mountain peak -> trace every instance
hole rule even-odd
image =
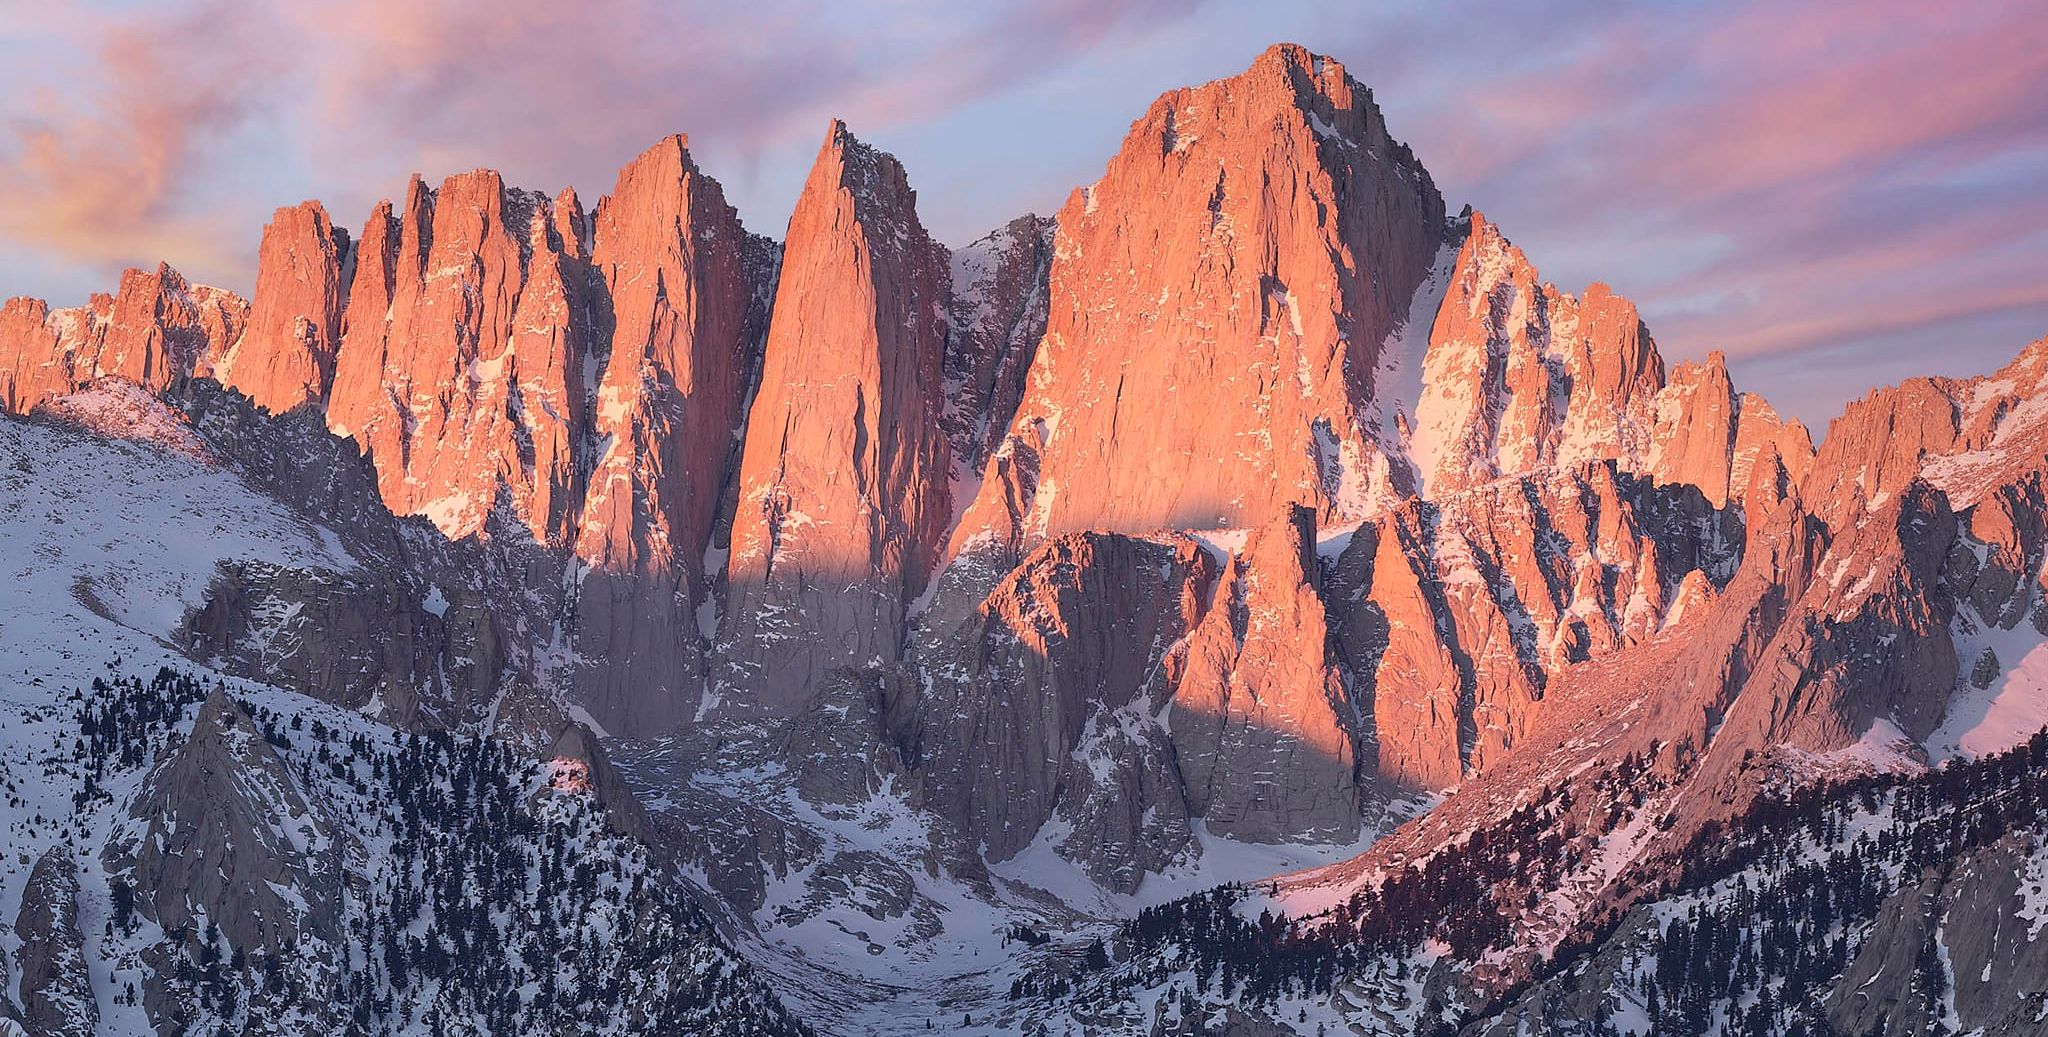
[[[1131,129],[1101,178],[1074,196],[1058,215],[1048,325],[1026,396],[954,541],[1029,544],[1082,529],[1130,530],[1258,526],[1303,500],[1325,515],[1360,516],[1392,492],[1371,415],[1382,346],[1412,308],[1444,234],[1443,200],[1408,149],[1391,138],[1377,109],[1350,89],[1339,68],[1295,46],[1271,48],[1240,75],[1163,94]]]

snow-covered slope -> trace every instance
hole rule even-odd
[[[253,492],[232,472],[190,456],[57,424],[0,419],[0,704],[6,760],[17,761],[62,739],[70,716],[59,705],[71,690],[118,672],[153,673],[159,666],[186,662],[169,641],[186,611],[197,605],[219,561],[245,558],[290,565],[343,569],[354,564],[331,532],[306,525],[278,503]],[[6,854],[0,868],[0,918],[13,919],[31,861],[63,834],[75,789],[14,777]],[[152,412],[152,423],[160,427],[166,416]]]
[[[156,1031],[298,1033],[341,1028],[386,1034],[613,1030],[792,1035],[804,1032],[724,943],[700,893],[638,840],[614,830],[575,762],[549,764],[483,736],[412,736],[354,712],[194,666],[171,642],[223,561],[345,571],[357,565],[331,531],[311,525],[199,451],[173,451],[60,424],[0,419],[0,737],[0,962],[22,963],[0,988],[0,1017],[59,1033],[125,1035]],[[118,415],[158,429],[182,428],[148,398]],[[26,965],[56,961],[53,983]]]

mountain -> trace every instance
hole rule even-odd
[[[831,121],[780,242],[752,233],[677,135],[633,158],[601,200],[514,188],[488,169],[410,184],[352,235],[314,201],[277,211],[264,233],[250,301],[158,268],[75,310],[14,298],[0,312],[0,726],[7,752],[0,1017],[35,1032],[428,1032],[1515,1034],[2039,1032],[2040,731],[2048,715],[2048,339],[1986,378],[1913,380],[1853,403],[1820,441],[1735,384],[1721,354],[1669,365],[1639,311],[1605,284],[1564,293],[1481,211],[1450,212],[1426,169],[1339,61],[1279,44],[1238,75],[1163,95],[1053,218],[1024,215],[955,250],[931,239],[905,165]]]

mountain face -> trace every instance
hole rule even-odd
[[[731,602],[719,647],[729,664],[733,706],[785,717],[808,709],[829,683],[898,661],[905,611],[927,583],[950,517],[950,444],[943,428],[948,259],[919,224],[905,171],[894,158],[864,145],[834,121],[791,218],[776,301],[738,478],[728,575]]]
[[[10,769],[0,907],[14,917],[0,1017],[39,1033],[255,1031],[853,1033],[1799,1033],[2038,1032],[2039,740],[2048,706],[2048,339],[1986,378],[1913,380],[1850,405],[1821,442],[1734,383],[1721,354],[1669,365],[1637,309],[1604,284],[1563,293],[1480,211],[1450,214],[1428,173],[1341,63],[1282,44],[1233,77],[1163,95],[1054,218],[1023,216],[954,251],[930,238],[905,166],[831,122],[781,242],[751,233],[676,135],[634,158],[599,202],[512,187],[487,169],[411,185],[352,235],[314,201],[277,211],[262,237],[253,299],[142,270],[75,310],[17,298],[0,307],[0,633]]]
[[[1391,138],[1373,99],[1336,62],[1278,46],[1240,76],[1163,96],[1136,124],[1100,180],[1074,194],[1060,212],[1048,279],[1048,322],[1021,400],[951,541],[978,579],[1049,537],[1072,531],[1256,526],[1303,502],[1326,516],[1358,517],[1391,480],[1381,446],[1376,385],[1387,335],[1406,320],[1444,234],[1442,198],[1407,148]]]

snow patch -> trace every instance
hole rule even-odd
[[[1930,758],[1937,763],[1959,758],[1972,760],[2003,751],[2021,743],[2048,724],[2048,639],[2023,618],[2009,631],[1983,624],[1972,608],[1957,618],[1956,646],[1960,670],[1956,694],[1952,697],[1943,724],[1926,742]],[[1996,658],[2000,670],[1987,686],[1979,689],[1970,679],[1987,649]]]

